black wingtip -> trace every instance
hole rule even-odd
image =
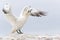
[[[42,11],[38,13],[41,14],[39,15],[46,16],[46,12],[45,12]]]
[[[3,9],[2,11],[6,14],[8,13]]]

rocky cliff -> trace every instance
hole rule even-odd
[[[11,34],[9,35],[4,37],[0,37],[0,40],[60,40],[60,36],[47,36],[49,35],[43,36],[37,35],[25,34]]]

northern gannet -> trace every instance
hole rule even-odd
[[[12,16],[11,7],[9,4],[6,4],[3,8],[3,10],[4,14],[13,27],[12,28],[11,33],[14,33],[17,31],[17,33],[19,33],[17,30],[21,31],[20,32],[20,35],[22,33],[21,30],[23,26],[26,22],[30,15],[31,16],[37,16],[38,17],[45,16],[45,12],[37,10],[37,11],[32,12],[33,9],[29,6],[28,7],[24,7],[20,15],[20,17],[16,18],[13,14]]]

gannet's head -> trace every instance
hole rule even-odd
[[[25,7],[23,11],[23,16],[29,16],[31,12],[32,11],[31,6],[27,6],[29,7]]]

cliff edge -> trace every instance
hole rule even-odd
[[[11,34],[5,37],[0,37],[0,40],[60,40],[60,36],[43,36],[37,35],[25,34]]]

